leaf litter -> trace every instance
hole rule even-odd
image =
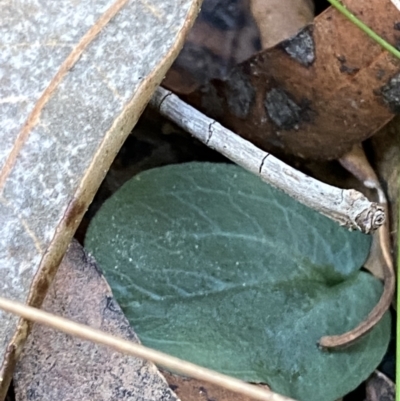
[[[154,162],[150,162],[150,165],[144,166],[141,168],[145,168],[152,167],[159,164],[159,161]],[[384,158],[387,153],[384,152],[386,151],[382,151],[380,155],[384,155],[380,157],[382,158],[383,156]],[[161,158],[161,160],[166,155],[162,153],[162,152],[157,155],[159,156],[163,155]],[[182,153],[180,156],[179,154],[177,161],[183,161],[179,158],[182,158]],[[379,147],[373,148],[378,150],[382,149],[382,147],[381,147],[377,146]],[[171,150],[170,149],[166,152],[169,154],[171,154]],[[179,142],[183,140],[183,138],[181,135]],[[173,127],[172,130],[172,131],[176,133],[176,131]],[[396,167],[397,169],[398,164],[397,162]],[[383,147],[384,150],[385,148],[386,147]],[[132,175],[132,171],[131,174],[129,175]],[[126,179],[122,180],[125,181]],[[151,159],[151,158],[152,157],[148,158]],[[172,160],[171,158],[170,162]],[[133,168],[136,169],[136,168],[137,167]],[[120,185],[119,183],[118,187]],[[115,190],[114,188],[113,192]],[[393,190],[392,192],[394,193]],[[387,171],[389,171],[388,169]],[[108,196],[107,194],[106,196]],[[374,138],[373,139],[374,141]],[[143,144],[143,141],[142,142]],[[153,156],[154,158],[154,155]],[[378,159],[379,161],[379,158]]]

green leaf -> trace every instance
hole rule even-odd
[[[378,300],[382,291],[382,284],[370,275],[359,271],[368,253],[371,238],[358,232],[350,232],[262,182],[256,177],[233,165],[202,163],[190,163],[154,169],[137,175],[108,200],[92,221],[87,235],[86,246],[96,257],[124,311],[144,344],[202,365],[248,381],[269,383],[273,390],[304,401],[335,400],[353,389],[375,369],[384,355],[390,336],[390,319],[387,314],[379,325],[355,345],[339,351],[325,352],[318,349],[317,342],[322,335],[340,334],[354,327],[365,318]]]

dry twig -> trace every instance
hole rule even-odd
[[[340,189],[321,182],[306,175],[284,163],[270,154],[258,148],[248,141],[230,131],[181,100],[169,91],[159,87],[154,94],[150,104],[159,110],[161,114],[168,118],[208,146],[222,154],[244,168],[257,175],[264,181],[275,187],[280,189],[301,203],[317,211],[349,229],[358,229],[365,233],[373,232],[384,223],[385,217],[384,209],[376,203],[369,201],[364,195],[357,191]]]

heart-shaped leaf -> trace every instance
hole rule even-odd
[[[269,383],[273,390],[305,401],[335,400],[354,388],[374,370],[384,355],[389,339],[390,319],[387,314],[379,325],[360,341],[344,350],[325,352],[317,348],[317,341],[322,335],[339,334],[355,327],[370,311],[381,295],[382,285],[378,280],[359,270],[368,253],[371,238],[358,232],[350,232],[262,182],[256,177],[233,165],[201,163],[193,163],[153,169],[136,176],[107,201],[91,223],[85,245],[96,257],[126,314],[144,344],[194,362],[249,381]]]

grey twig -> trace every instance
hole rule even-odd
[[[287,165],[272,155],[258,148],[251,143],[227,129],[184,102],[171,92],[159,87],[153,95],[150,104],[166,117],[208,146],[222,154],[240,166],[257,175],[264,181],[281,190],[303,204],[317,211],[349,229],[357,229],[363,232],[368,233],[375,230],[385,222],[385,209],[376,203],[370,201],[361,193],[353,189],[345,190],[323,183]]]

